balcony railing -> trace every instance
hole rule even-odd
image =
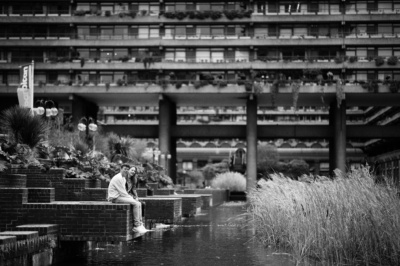
[[[136,11],[122,10],[117,10],[112,11],[106,10],[83,10],[81,9],[73,10],[71,14],[69,9],[50,10],[42,9],[44,10],[21,9],[16,10],[4,10],[0,15],[1,16],[72,16],[70,15],[79,16],[117,16],[121,17],[126,16],[136,17],[145,16],[158,16],[166,12],[163,11],[143,10]],[[251,14],[254,16],[265,15],[263,16],[276,15],[332,15],[349,14],[347,15],[358,14],[360,15],[365,14],[373,15],[392,14],[400,14],[400,8],[360,8],[356,9],[348,6],[344,9],[342,8],[332,7],[324,9],[306,9],[302,7],[297,8],[295,3],[290,9],[286,8],[283,10],[279,8],[275,10],[256,10]],[[195,11],[178,11],[189,15],[184,15],[190,18],[189,13],[193,13]],[[168,13],[174,13],[173,11]]]
[[[33,60],[37,63],[47,63],[51,64],[58,63],[74,63],[79,64],[79,68],[81,68],[80,64],[82,59],[87,63],[107,64],[127,62],[128,63],[145,63],[149,65],[155,63],[171,63],[194,64],[210,64],[208,63],[217,64],[248,63],[258,62],[295,63],[313,63],[317,62],[324,63],[334,62],[338,64],[345,62],[351,63],[360,62],[372,62],[376,59],[387,61],[389,59],[394,60],[399,59],[393,56],[371,56],[367,57],[322,55],[318,56],[302,55],[283,55],[281,54],[274,56],[255,55],[255,58],[245,57],[246,56],[236,57],[224,57],[226,56],[218,57],[200,57],[176,56],[172,57],[166,56],[131,56],[127,55],[120,57],[79,58],[61,57],[54,57],[50,58],[37,56],[27,57],[14,56],[13,53],[10,57],[12,61],[4,60],[0,60],[0,63],[20,63],[29,62]]]
[[[195,40],[193,41],[202,40],[234,40],[238,39],[242,40],[251,39],[257,39],[261,40],[266,39],[294,39],[299,40],[306,39],[330,39],[353,38],[400,38],[400,33],[380,33],[352,32],[333,34],[327,34],[323,35],[317,34],[259,34],[242,36],[236,35],[200,35],[202,34],[194,35],[152,35],[144,34],[132,35],[126,34],[122,35],[118,34],[113,35],[97,34],[74,34],[67,32],[62,32],[58,33],[52,32],[49,34],[45,33],[25,32],[17,32],[14,31],[10,32],[0,32],[0,39],[19,39],[52,40],[56,39],[65,40],[73,39],[80,40],[131,40],[135,39],[142,40],[160,39],[165,40]]]

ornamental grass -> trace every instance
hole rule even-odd
[[[294,181],[281,175],[274,175],[272,181],[265,181],[259,182],[259,187],[248,195],[249,203],[249,212],[252,216],[256,231],[256,236],[266,245],[271,245],[278,249],[289,250],[297,262],[312,261],[318,265],[400,265],[400,202],[396,186],[388,180],[377,181],[366,166],[359,170],[354,170],[345,175],[338,174],[332,179],[324,178],[315,180],[311,179],[305,182]]]
[[[222,173],[217,175],[214,179],[211,180],[211,186],[212,188],[221,189],[228,189],[231,191],[245,191],[246,189],[246,179],[242,174],[235,172],[225,172],[227,173]]]

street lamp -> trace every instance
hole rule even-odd
[[[90,132],[94,132],[97,131],[98,126],[95,123],[93,118],[92,117],[86,118],[87,117],[82,117],[79,121],[78,126],[77,126],[79,131],[84,132],[85,132],[85,136],[87,144],[91,147],[93,146],[93,140],[90,135]]]
[[[57,116],[58,112],[58,110],[55,106],[55,103],[51,100],[37,100],[34,104],[38,107],[34,108],[33,109],[34,113],[40,116],[44,115],[49,118]]]

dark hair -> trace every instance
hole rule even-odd
[[[124,167],[130,168],[131,166],[128,164],[122,164],[120,168],[121,169]]]

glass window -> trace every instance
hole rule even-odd
[[[108,83],[112,83],[113,81],[113,73],[111,72],[100,72],[100,83],[104,83],[102,84]]]
[[[176,26],[175,29],[175,36],[185,36],[186,34],[186,27],[184,26]]]
[[[113,58],[113,50],[111,49],[100,49],[100,59],[103,60],[109,60]]]
[[[209,36],[211,32],[210,27],[208,26],[197,26],[197,34],[201,36],[207,36],[207,35]]]
[[[224,28],[222,27],[212,27],[211,30],[211,35],[214,36],[223,36],[224,34]]]
[[[139,34],[138,38],[141,39],[148,39],[149,37],[149,28],[145,26],[141,26],[143,27],[139,27],[138,36]]]
[[[202,11],[207,11],[211,10],[211,8],[210,3],[198,3],[197,6],[197,10]]]

